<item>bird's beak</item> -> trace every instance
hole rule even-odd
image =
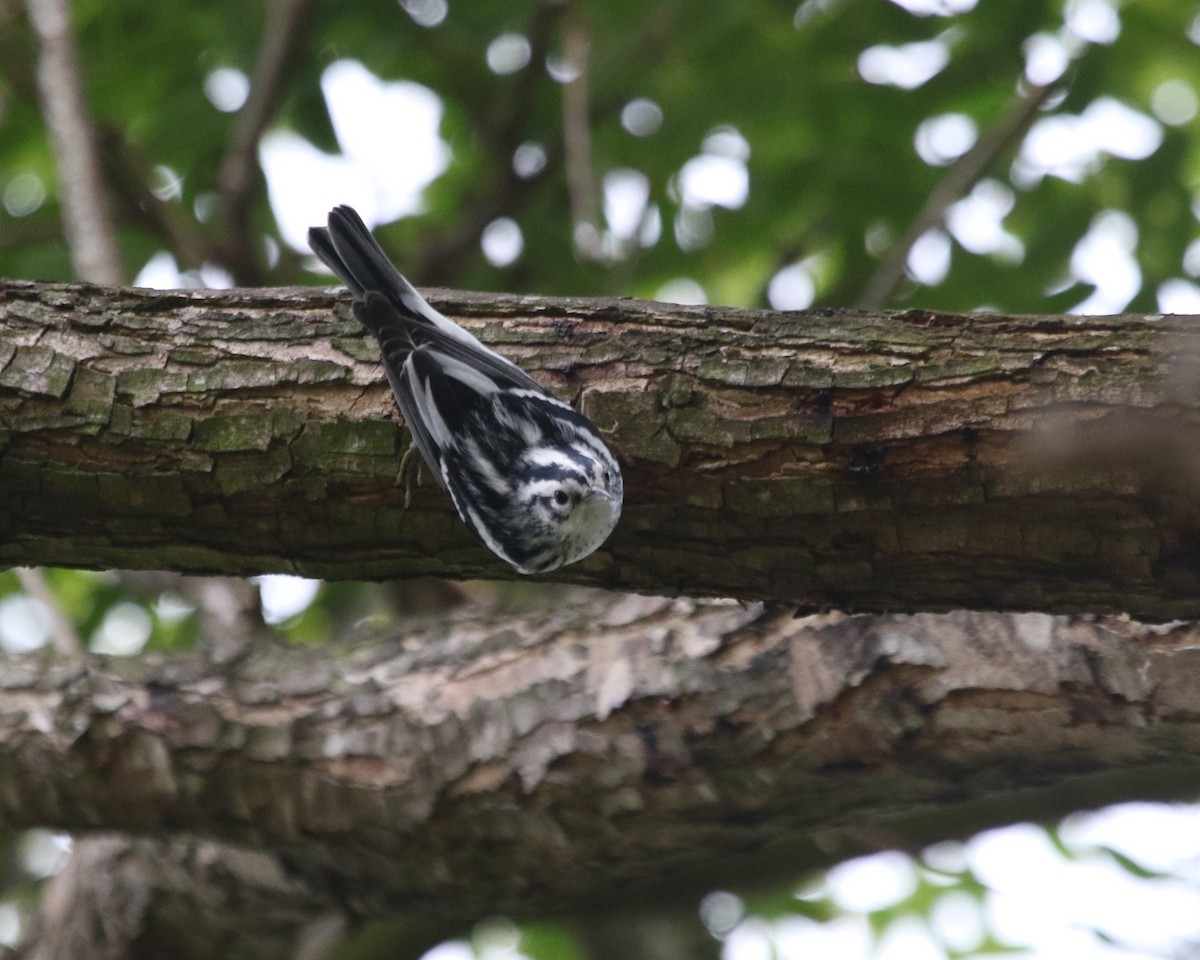
[[[589,497],[595,497],[605,501],[613,501],[613,495],[608,491],[604,489],[596,487],[593,487],[589,493]]]

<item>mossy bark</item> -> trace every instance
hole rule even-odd
[[[592,558],[554,574],[555,579],[644,592],[726,596],[866,611],[946,610],[956,608],[1128,612],[1147,619],[1200,616],[1197,366],[1200,333],[1189,317],[1022,317],[820,312],[781,314],[624,301],[442,294],[432,302],[588,412],[619,448],[627,478],[625,516],[609,543]],[[11,281],[0,286],[0,562],[244,574],[284,571],[326,578],[516,577],[472,539],[439,489],[427,481],[406,508],[395,474],[407,440],[369,340],[348,316],[346,299],[313,289],[166,293]]]

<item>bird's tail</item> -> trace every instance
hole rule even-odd
[[[423,339],[438,335],[486,351],[476,338],[432,308],[391,263],[357,212],[349,206],[339,204],[330,211],[327,227],[314,227],[307,232],[310,247],[350,290],[358,303],[354,314],[370,329],[381,337],[385,321],[398,320],[406,329],[406,337],[414,346]],[[391,309],[380,310],[380,297]]]
[[[416,293],[390,262],[357,212],[349,206],[339,205],[330,212],[327,227],[314,227],[309,230],[308,239],[313,251],[357,297],[361,297],[368,291],[375,291],[396,299],[403,299],[405,294]]]

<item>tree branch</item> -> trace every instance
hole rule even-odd
[[[64,613],[48,584],[43,571],[37,568],[17,567],[15,573],[23,591],[41,603],[45,609],[50,622],[50,633],[55,651],[60,655],[69,656],[81,653],[84,648],[74,626]]]
[[[232,843],[279,859],[282,873],[252,871],[279,894],[277,918],[334,904],[349,923],[411,912],[448,924],[498,912],[524,918],[554,911],[682,904],[716,884],[737,889],[787,881],[838,859],[888,847],[908,849],[1022,818],[1048,819],[1087,805],[1192,795],[1200,784],[1200,662],[1195,625],[1165,630],[1043,616],[967,614],[794,620],[788,612],[732,604],[598,596],[524,619],[473,612],[406,631],[397,641],[324,651],[262,648],[235,664],[213,667],[194,659],[54,663],[35,656],[8,661],[0,684],[0,814],[9,824],[161,835],[181,830],[199,843]],[[260,909],[261,897],[202,896],[178,920],[205,930],[204,911],[220,910],[222,930]],[[144,900],[177,895],[181,883],[151,875],[139,889]]]
[[[275,113],[284,90],[285,68],[293,53],[310,6],[310,0],[266,0],[267,19],[263,29],[259,52],[250,80],[250,93],[231,127],[228,145],[218,173],[217,218],[222,230],[222,261],[242,283],[255,286],[264,282],[262,271],[262,245],[252,226],[250,195],[252,188],[261,182],[262,174],[258,163],[257,148],[262,135]]]
[[[62,960],[85,957],[91,960],[154,960],[167,955],[181,960],[211,957],[216,943],[223,957],[263,960],[293,960],[309,926],[320,921],[336,921],[339,915],[326,896],[316,896],[303,881],[288,876],[286,866],[271,854],[182,837],[170,840],[133,839],[113,834],[78,837],[65,869],[50,882],[20,956],[25,960]]]
[[[573,225],[573,237],[576,252],[585,259],[596,260],[601,256],[599,229],[599,197],[592,162],[591,125],[589,83],[591,39],[582,11],[572,2],[566,8],[563,24],[564,59],[569,69],[577,71],[577,76],[563,84],[563,148],[568,189]]]
[[[539,182],[560,161],[560,149],[553,143],[546,146],[546,168],[535,177],[523,177],[517,173],[513,161],[515,151],[527,134],[538,89],[548,81],[543,65],[550,47],[554,27],[562,13],[562,5],[554,0],[543,0],[534,7],[524,32],[530,42],[530,64],[509,82],[497,84],[486,122],[478,128],[483,149],[489,157],[489,176],[480,179],[459,202],[460,213],[451,224],[432,224],[419,245],[406,260],[406,273],[419,282],[433,284],[451,283],[461,274],[463,263],[477,256],[482,232],[489,223],[505,214],[514,215]]]
[[[1029,89],[972,147],[952,164],[932,191],[905,234],[891,249],[870,278],[856,305],[859,309],[878,309],[886,305],[903,279],[910,252],[919,238],[929,230],[941,224],[949,207],[964,195],[1028,129],[1052,93],[1059,89],[1058,83]]]
[[[105,177],[112,190],[119,220],[123,225],[134,224],[144,229],[176,257],[182,267],[197,270],[214,256],[212,245],[190,211],[179,201],[165,201],[156,196],[150,187],[152,172],[144,157],[126,137],[122,129],[113,125],[104,125],[98,130],[103,151],[102,159]]]
[[[43,113],[53,144],[58,171],[65,230],[75,272],[79,279],[98,283],[117,284],[124,280],[112,217],[107,208],[95,133],[86,108],[81,68],[72,30],[69,0],[26,0],[26,8],[39,44],[37,78]]]
[[[553,579],[656,593],[681,591],[861,610],[1040,609],[1050,612],[1125,611],[1143,618],[1200,617],[1197,486],[1199,330],[1188,318],[955,316],[940,314],[773,313],[621,301],[443,294],[434,303],[585,409],[619,446],[627,481],[625,516],[609,543],[590,559],[555,573]],[[167,293],[14,282],[0,285],[0,562],[252,574],[278,570],[326,578],[517,577],[474,541],[435,486],[418,489],[408,510],[394,476],[407,438],[399,426],[376,352],[341,300],[311,289]]]

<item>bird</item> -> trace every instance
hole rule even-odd
[[[388,381],[425,466],[450,497],[459,516],[487,548],[522,574],[543,574],[587,557],[604,543],[621,517],[624,478],[612,449],[593,423],[570,405],[547,392],[521,368],[489,348],[463,328],[432,308],[390,261],[355,209],[341,204],[330,211],[326,226],[310,228],[307,239],[313,252],[353,294],[353,314],[378,340]]]

